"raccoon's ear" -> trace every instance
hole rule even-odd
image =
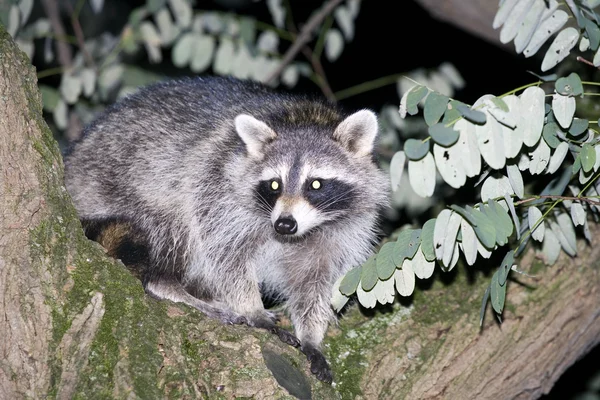
[[[333,137],[357,157],[363,157],[371,154],[374,146],[374,142],[378,132],[378,124],[376,115],[371,111],[365,109],[357,112],[351,115],[341,122],[334,132]]]
[[[240,114],[235,118],[234,123],[236,131],[245,144],[248,152],[251,156],[258,157],[262,157],[262,147],[269,142],[275,139],[277,135],[272,129],[263,122],[247,114]]]

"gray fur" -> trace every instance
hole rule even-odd
[[[259,286],[268,294],[285,300],[297,335],[320,380],[331,380],[331,374],[318,348],[334,315],[330,303],[332,285],[343,273],[367,260],[374,245],[378,212],[388,203],[388,182],[373,161],[372,153],[377,126],[374,114],[363,109],[349,117],[330,104],[302,97],[276,93],[256,84],[228,78],[196,78],[163,83],[144,89],[109,108],[85,130],[83,139],[75,144],[65,161],[66,186],[83,221],[121,220],[129,222],[147,238],[151,261],[144,279],[145,289],[154,296],[188,304],[227,323],[245,323],[275,331],[275,317],[263,308]],[[315,207],[302,198],[307,178],[337,179],[350,189]],[[282,192],[274,208],[257,199],[256,188],[260,180],[281,179]],[[298,221],[298,232],[293,235],[279,235],[273,227],[276,220],[290,215]],[[278,331],[281,338],[291,344],[293,340]]]

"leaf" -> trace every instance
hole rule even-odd
[[[176,37],[178,33],[178,29],[174,24],[170,13],[165,6],[155,13],[154,17],[160,34],[161,42],[164,45],[169,45],[173,42]]]
[[[433,140],[438,144],[445,147],[448,147],[456,143],[459,137],[460,133],[457,131],[440,123],[438,123],[429,127],[428,131]]]
[[[422,279],[427,279],[431,277],[434,271],[435,263],[434,261],[428,261],[425,257],[422,251],[417,251],[412,261],[412,267],[415,274],[417,278]]]
[[[350,12],[349,8],[343,5],[337,6],[334,11],[334,16],[338,26],[340,27],[343,33],[345,38],[348,42],[353,40],[354,36],[354,22]]]
[[[43,109],[50,112],[54,110],[61,98],[59,91],[52,87],[46,85],[40,84],[39,87],[42,97],[43,105]]]
[[[562,164],[567,154],[569,147],[567,142],[561,142],[556,149],[550,159],[546,173],[550,174],[554,174]]]
[[[83,92],[86,97],[89,97],[93,95],[96,84],[96,74],[95,69],[91,68],[83,68],[81,71],[80,76],[82,83]]]
[[[493,21],[493,29],[497,29],[503,25],[509,16],[513,8],[517,4],[518,0],[506,0],[501,2],[498,10]]]
[[[442,147],[437,144],[434,144],[433,153],[438,170],[444,181],[454,188],[458,189],[464,185],[466,181],[466,174],[463,168],[462,160],[465,155],[460,152],[461,148],[458,146]]]
[[[489,199],[486,205],[481,207],[482,212],[491,219],[494,224],[496,235],[495,241],[500,246],[505,245],[508,241],[508,239],[512,233],[513,227],[511,219],[503,208],[496,201]]]
[[[534,3],[526,14],[524,19],[518,30],[518,32],[514,40],[516,52],[518,55],[525,49],[542,20],[543,13],[545,9],[545,5],[544,0],[534,0]]]
[[[563,96],[559,94],[553,94],[552,105],[553,113],[557,121],[562,128],[566,129],[570,126],[574,116],[576,105],[575,98],[567,96]]]
[[[370,291],[376,284],[378,279],[378,275],[375,255],[373,255],[362,265],[361,280],[361,284],[362,288],[366,291]]]
[[[375,286],[372,290],[378,302],[383,305],[389,303],[393,303],[395,299],[395,292],[394,287],[395,279],[389,279],[387,280],[379,280]]]
[[[424,119],[428,126],[432,126],[437,123],[447,109],[447,106],[449,99],[448,97],[437,92],[433,91],[428,95],[424,105]]]
[[[348,302],[349,298],[340,292],[340,284],[344,277],[342,276],[337,279],[333,286],[332,291],[331,299],[330,303],[336,312],[340,312],[347,302]]]
[[[600,29],[596,23],[586,18],[584,18],[585,29],[587,36],[589,39],[589,46],[591,50],[596,51],[600,46]]]
[[[404,151],[399,151],[394,154],[391,160],[390,165],[390,172],[391,186],[393,191],[396,191],[399,187],[404,170],[405,163],[406,161],[406,157]]]
[[[555,89],[558,94],[565,96],[578,96],[583,94],[583,86],[580,78],[578,74],[573,72],[566,77],[562,77],[558,79],[555,83]]]
[[[361,277],[362,267],[359,266],[352,269],[348,272],[346,274],[342,280],[340,284],[340,292],[346,296],[350,296],[355,293],[360,281]]]
[[[177,24],[180,28],[184,29],[189,28],[192,22],[192,8],[190,4],[185,0],[169,0],[170,6],[175,18]]]
[[[520,152],[523,145],[524,131],[523,122],[523,118],[520,112],[522,108],[520,98],[514,95],[508,95],[504,100],[510,110],[509,112],[516,125],[512,129],[504,125],[502,127],[504,143],[505,156],[507,159],[516,157]]]
[[[194,34],[186,33],[179,38],[174,46],[171,54],[173,63],[176,67],[181,68],[187,66],[191,58],[192,54],[192,47],[194,44]]]
[[[513,222],[516,232],[517,240],[520,240],[520,223],[514,205],[513,198],[507,194],[505,194],[504,199],[509,209]],[[512,229],[511,232],[512,234]]]
[[[377,296],[375,292],[373,291],[365,291],[362,287],[362,285],[358,285],[357,289],[356,290],[357,297],[360,304],[366,308],[374,308],[377,302]]]
[[[523,198],[524,194],[524,185],[522,176],[517,165],[511,164],[507,166],[507,173],[509,182],[511,187],[514,192],[519,198]]]
[[[459,104],[456,108],[464,118],[473,123],[481,125],[486,123],[487,119],[486,114],[480,111],[475,110],[463,104]]]
[[[570,253],[566,250],[568,254],[572,256],[576,255],[577,251],[577,246],[576,235],[574,227],[572,221],[570,217],[567,213],[560,213],[556,218],[559,227],[564,236],[567,241],[569,246],[572,250],[573,254]],[[560,235],[558,235],[559,240],[561,240]],[[561,241],[561,246],[563,243]],[[563,249],[565,246],[563,245]]]
[[[425,141],[410,138],[405,141],[404,146],[404,152],[406,156],[409,160],[416,161],[420,160],[425,157],[429,153],[430,147],[429,141]]]
[[[538,87],[529,87],[520,95],[522,111],[520,112],[527,117],[522,119],[521,122],[523,126],[523,140],[524,144],[530,147],[534,146],[539,141],[544,124],[545,110],[545,94],[544,90]]]
[[[489,176],[484,182],[481,188],[481,197],[483,203],[489,199],[501,198],[506,194],[512,195],[514,192],[511,185],[509,179],[505,176],[501,174],[495,176]]]
[[[412,268],[412,262],[408,259],[402,264],[402,268],[397,270],[394,274],[396,289],[400,295],[405,297],[409,296],[413,293],[415,285],[415,275]]]
[[[272,17],[273,21],[278,28],[282,29],[285,27],[285,23],[286,9],[283,4],[281,0],[267,0],[267,5],[270,13]]]
[[[475,133],[475,125],[464,119],[455,122],[454,128],[460,133],[458,142],[456,144],[462,154],[461,161],[464,171],[467,177],[471,177],[478,176],[481,170],[481,157],[477,142],[477,137]]]
[[[505,22],[500,32],[500,41],[505,44],[509,42],[515,38],[521,25],[533,3],[533,0],[519,0],[516,4],[512,9],[509,17]]]
[[[436,221],[436,218],[432,218],[425,222],[422,228],[421,239],[421,243],[420,247],[422,252],[424,256],[427,261],[433,261],[436,259],[435,255],[434,238],[433,240]]]
[[[446,241],[446,237],[449,225],[450,219],[454,212],[448,209],[443,209],[438,215],[435,222],[435,226],[433,236],[433,242],[435,254],[437,260],[442,260],[444,253],[444,245]]]
[[[550,147],[546,144],[545,140],[541,140],[536,147],[533,152],[529,153],[531,160],[529,166],[529,170],[532,175],[540,174],[544,171],[548,164],[550,160]]]
[[[332,28],[327,31],[326,35],[325,44],[325,54],[328,61],[332,62],[338,59],[342,52],[344,47],[344,40],[342,35],[339,30]]]
[[[56,106],[53,111],[53,119],[57,127],[61,130],[66,129],[68,124],[68,109],[67,105],[63,99],[61,98],[58,102]]]
[[[483,101],[487,106],[487,111],[499,122],[503,125],[512,129],[516,128],[516,119],[514,115],[518,113],[509,113],[508,107],[504,101],[494,96],[485,96]],[[499,108],[498,104],[503,105]]]
[[[213,69],[216,74],[221,75],[226,75],[230,73],[232,68],[235,55],[235,51],[234,47],[233,42],[229,39],[222,38],[221,40],[213,61]]]
[[[544,126],[542,135],[549,147],[553,148],[557,148],[561,142],[558,137],[557,133],[560,129],[557,123],[551,122]]]
[[[296,64],[291,64],[286,67],[283,72],[281,77],[281,81],[285,84],[286,87],[291,88],[295,87],[298,81],[300,74],[300,67]]]
[[[82,81],[80,77],[72,75],[68,73],[63,73],[61,81],[59,88],[61,94],[63,98],[67,104],[74,104],[78,99],[83,89],[82,85]]]
[[[536,240],[541,243],[544,238],[545,232],[545,226],[543,222],[542,215],[541,211],[535,206],[528,207],[528,221],[532,239]]]
[[[394,263],[393,254],[395,248],[396,242],[387,242],[382,246],[377,255],[376,261],[376,265],[377,275],[380,280],[386,280],[390,278],[393,274],[396,269],[396,264]]]
[[[32,10],[33,6],[33,0],[19,0],[18,5],[19,9],[21,18],[20,23],[21,26],[24,26],[28,20]]]
[[[586,213],[581,203],[580,203],[575,202],[571,204],[570,211],[572,221],[574,226],[584,225],[586,220]]]
[[[498,283],[502,286],[504,286],[507,280],[508,275],[511,269],[514,262],[514,252],[510,249],[505,256],[498,271]]]
[[[574,118],[568,131],[569,134],[575,137],[577,137],[587,132],[589,125],[589,120],[585,119]]]
[[[547,264],[551,265],[555,263],[559,257],[561,248],[559,240],[555,234],[552,229],[547,229],[544,235],[542,249],[542,254],[543,254]]]
[[[422,197],[430,197],[434,192],[436,180],[436,171],[434,159],[431,153],[427,153],[425,157],[418,161],[409,160],[408,167],[409,181],[416,194]]]
[[[585,143],[582,147],[580,154],[581,163],[583,171],[587,173],[592,170],[596,162],[596,151],[589,143]]]
[[[392,258],[394,263],[396,267],[400,267],[406,258],[413,258],[420,244],[421,230],[409,229],[401,231],[395,244],[392,254]]]
[[[562,10],[555,10],[550,17],[544,19],[535,31],[529,43],[523,52],[526,58],[533,56],[550,37],[565,25],[568,20],[568,14]]]
[[[192,53],[190,63],[190,68],[193,72],[198,73],[205,71],[210,66],[216,45],[215,40],[212,36],[196,34],[193,37]],[[241,60],[238,54],[235,64],[242,64],[249,65],[248,58],[242,58]],[[244,54],[246,47],[242,45],[239,52],[240,54]],[[233,75],[239,76],[239,74],[235,74]]]
[[[462,219],[460,215],[454,212],[452,212],[450,217],[448,223],[444,237],[443,254],[441,259],[443,266],[450,267],[453,259],[455,250],[458,251],[458,248],[455,249],[456,241]]]
[[[546,71],[554,67],[566,57],[568,56],[571,50],[576,44],[579,39],[579,34],[578,30],[572,27],[568,27],[564,29],[557,35],[547,51],[542,62],[541,71]]]
[[[475,128],[476,135],[478,139],[478,145],[481,155],[490,167],[494,169],[500,169],[504,167],[506,162],[505,155],[501,124],[494,118],[487,117],[487,122],[483,125],[476,125]],[[485,101],[491,97],[491,95],[485,95],[476,101],[474,107],[485,103]],[[486,108],[485,113],[489,115],[489,111]]]
[[[413,87],[402,96],[407,99],[405,105],[407,112],[411,115],[415,115],[418,111],[418,105],[422,100],[429,92],[427,88],[421,85],[416,85]],[[402,107],[402,101],[401,103],[401,109]]]
[[[467,264],[471,266],[475,263],[477,256],[477,238],[474,230],[472,226],[464,219],[462,219],[461,222],[462,244],[462,248]]]
[[[499,271],[497,270],[494,274],[492,278],[490,290],[490,297],[492,306],[495,312],[502,315],[503,308],[505,303],[506,295],[506,285],[500,285],[499,280]]]
[[[480,211],[476,209],[472,209],[471,212],[473,216],[477,222],[477,226],[473,227],[477,237],[483,246],[484,246],[488,249],[493,249],[496,243],[496,229],[492,220]]]

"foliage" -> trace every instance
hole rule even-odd
[[[403,119],[422,111],[428,130],[428,137],[406,140],[402,150],[395,153],[390,164],[390,177],[393,190],[406,187],[406,168],[408,183],[419,196],[426,198],[433,196],[439,178],[455,190],[470,184],[480,185],[479,201],[474,204],[449,205],[420,229],[401,230],[397,240],[388,242],[381,247],[377,255],[338,281],[341,297],[336,295],[334,305],[340,309],[354,292],[363,306],[370,307],[394,301],[394,288],[403,297],[413,293],[415,277],[426,280],[437,263],[443,271],[450,271],[457,265],[461,253],[468,266],[475,265],[478,256],[489,260],[493,253],[505,254],[482,298],[481,322],[489,300],[497,317],[501,316],[505,304],[510,271],[517,271],[517,258],[527,246],[536,242],[547,264],[555,263],[561,250],[573,258],[577,253],[576,233],[582,233],[589,242],[588,213],[597,222],[599,214],[600,139],[596,121],[575,117],[577,100],[597,93],[584,92],[584,88],[599,85],[594,82],[582,82],[578,74],[571,73],[564,77],[548,76],[499,96],[483,95],[472,105],[465,104],[433,89],[418,79],[411,79],[412,85],[404,90],[398,112]],[[600,65],[599,47],[600,39],[599,16],[594,10],[600,1],[568,1],[562,7],[555,0],[505,0],[500,2],[493,28],[501,28],[500,37],[504,43],[514,40],[517,52],[531,57],[553,34],[558,33],[548,48],[541,67],[544,72],[561,62],[579,41],[579,50],[595,52],[593,66]],[[572,13],[580,29],[568,27],[558,32],[567,21],[567,12]]]

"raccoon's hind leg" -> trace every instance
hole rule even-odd
[[[155,279],[145,282],[144,286],[147,293],[156,298],[169,300],[186,304],[197,309],[209,317],[220,320],[223,324],[248,324],[246,317],[240,315],[229,309],[226,305],[213,301],[202,300],[189,294],[178,280],[174,278],[161,277],[160,279]]]

